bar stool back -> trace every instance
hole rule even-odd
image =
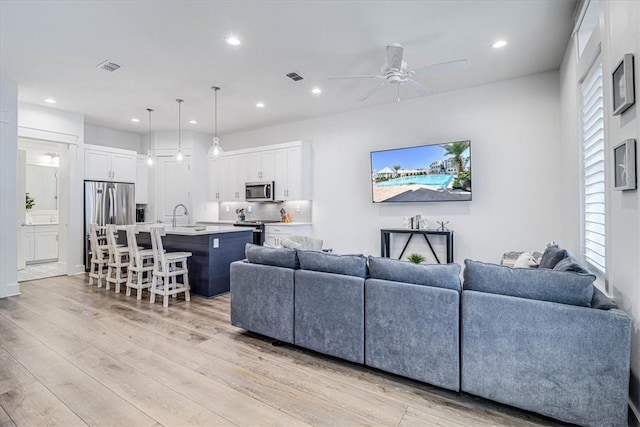
[[[115,286],[115,293],[120,293],[121,283],[126,283],[127,279],[127,270],[129,263],[129,248],[117,244],[116,239],[116,227],[113,223],[106,226],[106,234],[109,257],[108,268],[106,282],[106,289],[109,290],[112,282]]]
[[[90,261],[89,281],[89,285],[93,285],[94,279],[97,280],[97,287],[101,287],[103,279],[106,279],[106,270],[109,259],[108,246],[106,245],[100,245],[98,234],[99,226],[95,223],[89,224],[89,237],[91,252],[92,253]]]
[[[126,296],[130,296],[132,288],[137,290],[137,299],[140,300],[142,296],[142,290],[151,287],[152,273],[154,266],[153,249],[145,249],[138,247],[136,235],[138,234],[138,229],[136,225],[127,225],[126,231],[129,253],[129,263],[127,271],[126,292]]]
[[[187,259],[193,254],[190,252],[174,252],[166,253],[163,248],[162,237],[166,235],[164,227],[151,227],[150,233],[154,258],[154,263],[152,283],[150,290],[150,302],[154,304],[156,295],[163,295],[163,307],[168,307],[169,295],[175,296],[179,293],[184,292],[186,301],[190,301],[190,291],[188,274]],[[177,276],[182,276],[182,284],[177,281]]]

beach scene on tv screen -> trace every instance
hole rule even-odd
[[[418,202],[441,201],[458,201],[471,200],[471,179],[470,140],[373,152],[371,154],[373,202]]]

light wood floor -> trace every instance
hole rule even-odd
[[[264,426],[330,425],[334,426],[371,425],[400,426],[513,426],[558,425],[551,420],[464,394],[454,393],[291,346],[275,347],[267,338],[248,333],[229,325],[229,296],[208,300],[195,297],[189,302],[172,300],[168,309],[163,309],[161,303],[150,305],[147,298],[138,303],[135,298],[88,286],[83,275],[72,277],[65,276],[21,283],[22,295],[0,300],[0,426],[79,425],[149,426],[220,425]]]

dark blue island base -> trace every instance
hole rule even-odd
[[[245,244],[253,242],[253,233],[251,229],[240,229],[228,232],[189,235],[177,234],[171,234],[169,228],[166,235],[162,239],[165,250],[171,252],[187,251],[193,254],[187,261],[189,273],[189,282],[192,294],[208,298],[212,298],[230,291],[230,262],[245,259]],[[147,248],[151,248],[150,233],[141,231],[137,236],[138,245]]]

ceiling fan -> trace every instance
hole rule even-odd
[[[399,103],[400,99],[400,86],[403,86],[415,92],[420,96],[424,96],[432,93],[432,91],[411,78],[417,75],[421,75],[467,69],[470,65],[468,59],[463,59],[451,61],[428,65],[414,70],[409,70],[407,64],[403,59],[404,48],[400,44],[387,45],[387,62],[381,66],[381,74],[338,76],[327,77],[330,79],[382,79],[380,83],[362,96],[358,101],[364,101],[388,85],[396,85],[398,94],[397,99]]]

